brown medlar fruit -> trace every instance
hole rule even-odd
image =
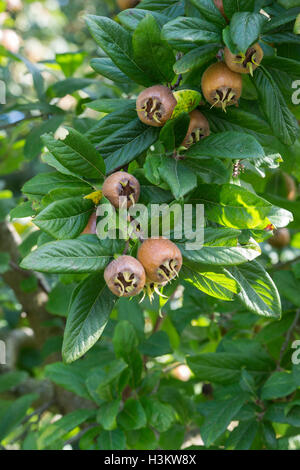
[[[128,9],[133,8],[139,3],[140,3],[141,0],[117,0],[117,3],[120,9],[120,10],[124,10]]]
[[[139,294],[145,286],[146,276],[144,268],[140,262],[132,256],[122,255],[110,263],[106,268],[104,272],[104,278],[108,287],[113,293],[119,297],[126,297],[135,296]]]
[[[93,212],[91,215],[85,228],[81,234],[96,234],[97,218],[96,212]]]
[[[148,279],[154,283],[163,284],[170,281],[178,275],[182,265],[182,256],[178,247],[171,241],[162,237],[157,239],[153,238],[145,240],[140,247],[137,254],[138,259],[144,267]]]
[[[290,244],[290,234],[288,229],[286,228],[281,228],[275,231],[274,230],[274,234],[269,240],[268,238],[268,242],[272,247],[281,249]]]
[[[103,195],[110,201],[113,206],[117,208],[121,207],[120,197],[125,197],[127,201],[127,208],[133,205],[138,201],[140,194],[140,185],[137,179],[132,175],[123,171],[119,171],[112,174],[105,179],[102,189]]]
[[[202,77],[201,85],[203,94],[206,100],[213,106],[219,107],[226,111],[226,107],[237,104],[242,92],[242,79],[240,74],[232,71],[222,62],[217,62],[207,68]]]
[[[145,124],[156,127],[162,127],[171,117],[177,102],[172,92],[168,87],[160,85],[156,85],[142,91],[139,95],[136,102],[136,107],[139,119]]]
[[[197,110],[193,110],[190,114],[190,122],[188,130],[185,138],[181,146],[188,148],[193,144],[210,135],[210,129],[209,124],[205,116],[201,112]]]
[[[262,49],[258,43],[254,44],[254,45],[247,49],[246,53],[233,54],[229,49],[230,48],[225,47],[224,52],[224,58],[225,62],[229,69],[235,72],[243,74],[249,74],[253,75],[253,71],[259,66],[263,58],[264,54]]]

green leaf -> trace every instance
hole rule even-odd
[[[113,253],[98,239],[96,235],[83,235],[80,239],[74,240],[65,240],[46,243],[26,256],[21,263],[21,268],[35,270],[43,272],[54,273],[78,273],[95,272],[103,270],[110,260]]]
[[[166,150],[169,154],[173,153],[175,148],[179,147],[182,143],[187,133],[190,121],[189,115],[185,112],[174,119],[170,119],[163,127],[160,133],[160,140],[163,144]]]
[[[279,294],[275,285],[272,279],[262,266],[256,261],[252,261],[249,263],[235,267],[227,268],[240,285],[241,290],[238,295],[243,304],[252,312],[266,317],[281,318],[281,303]]]
[[[121,11],[118,15],[118,19],[120,20],[121,24],[131,31],[135,31],[138,26],[143,19],[150,13],[154,18],[160,27],[161,27],[171,19],[163,14],[156,11],[139,8],[131,8],[126,10]]]
[[[197,107],[201,100],[201,95],[198,91],[186,89],[182,90],[174,91],[173,94],[177,102],[172,115],[171,120],[179,116],[183,113],[189,113]],[[181,144],[182,140],[178,142]]]
[[[59,162],[70,171],[73,172],[81,177],[91,178],[103,180],[105,173],[105,165],[103,159],[98,152],[86,137],[75,130],[67,127],[68,134],[64,140],[57,140],[53,138],[53,136],[48,134],[42,137],[44,144]]]
[[[47,89],[47,95],[52,98],[61,97],[71,94],[79,90],[85,89],[91,85],[96,83],[96,80],[92,79],[84,78],[71,77],[64,80],[58,81],[56,82]]]
[[[119,85],[126,83],[133,84],[128,78],[113,62],[110,58],[105,57],[103,58],[96,58],[92,59],[90,64],[93,69],[98,73],[111,80],[115,82]]]
[[[232,160],[237,159],[256,158],[260,158],[264,157],[265,153],[262,147],[253,136],[245,133],[231,131],[227,131],[212,135],[195,144],[186,152],[186,156],[190,158],[212,157],[219,158],[227,158]]]
[[[264,229],[270,223],[267,217],[271,208],[271,204],[267,201],[261,198],[255,194],[239,186],[232,184],[225,184],[221,185],[211,184],[200,184],[195,192],[193,193],[189,202],[195,204],[204,204],[205,208],[205,216],[212,221],[231,228],[256,228]]]
[[[39,125],[34,127],[30,132],[26,138],[26,142],[24,148],[24,155],[27,160],[30,160],[38,157],[42,150],[43,146],[43,142],[41,138],[42,135],[49,132],[55,132],[58,128],[64,121],[64,116],[58,115],[59,116],[54,116],[46,121]]]
[[[119,398],[118,400],[114,400],[110,402],[105,403],[101,405],[97,413],[97,421],[101,424],[104,429],[109,431],[112,430],[116,427],[116,418],[120,407],[121,401]]]
[[[131,431],[126,431],[127,444],[131,449],[136,451],[139,450],[151,450],[156,449],[157,445],[157,440],[155,434],[153,430],[149,428],[142,428],[142,429]]]
[[[238,265],[252,260],[261,254],[260,246],[253,240],[251,240],[246,244],[242,245],[238,243],[239,232],[234,229],[222,229],[206,228],[204,231],[204,243],[201,249],[188,249],[186,246],[187,240],[176,242],[181,251],[184,258],[188,261],[201,265],[201,264],[219,266]]]
[[[286,372],[274,372],[268,379],[263,386],[261,392],[261,400],[270,400],[285,397],[293,392],[297,389],[297,385],[294,380],[293,374]]]
[[[126,447],[126,440],[125,435],[123,431],[119,429],[114,430],[110,431],[105,431],[101,432],[101,433],[97,440],[98,448],[100,450],[124,450]]]
[[[234,13],[244,11],[249,11],[247,12],[253,11],[255,3],[255,0],[223,0],[223,5],[225,13],[228,18],[232,17]]]
[[[241,395],[229,400],[216,401],[212,402],[212,406],[210,411],[205,418],[205,423],[200,427],[201,436],[204,442],[207,447],[211,446],[226,430],[228,426],[233,419],[242,407],[246,399],[246,398],[242,393]]]
[[[215,58],[219,48],[218,46],[212,45],[207,44],[196,48],[188,52],[180,59],[174,64],[174,70],[176,74],[181,74],[189,72],[196,68],[198,68]]]
[[[171,18],[179,16],[184,14],[184,2],[181,0],[143,0],[141,4],[137,5],[136,9],[140,8],[152,11],[157,11]]]
[[[197,178],[194,172],[187,167],[180,161],[170,157],[166,156],[163,160],[158,170],[161,177],[169,186],[172,193],[177,200],[182,198],[196,187],[197,183]]]
[[[28,373],[24,371],[9,371],[11,372],[2,373],[0,376],[0,393],[2,393],[15,387],[19,385],[27,379],[28,375]]]
[[[55,315],[66,317],[67,315],[69,303],[74,289],[74,284],[68,284],[66,285],[58,282],[49,294],[47,305],[46,304],[47,311]]]
[[[211,43],[221,43],[221,31],[219,26],[199,18],[183,17],[178,17],[163,26],[162,33],[163,37],[175,48],[187,50],[193,48],[193,45],[199,45]]]
[[[137,117],[134,103],[129,102],[127,108],[123,107],[119,110],[108,115],[102,119],[92,128],[88,132],[86,136],[100,151],[102,156],[105,158],[106,169],[108,173],[130,162],[139,156],[153,144],[157,140],[160,129],[153,127],[144,125]]]
[[[19,425],[25,416],[28,409],[32,404],[39,396],[35,394],[29,394],[15,400],[10,404],[6,408],[4,412],[1,416],[0,429],[0,442],[13,431],[13,429]]]
[[[229,182],[232,174],[232,169],[224,164],[220,159],[209,157],[202,157],[198,159],[190,158],[185,160],[184,165],[189,168],[197,175],[201,182],[208,183],[225,183]]]
[[[208,268],[198,267],[195,264],[185,261],[184,265],[179,276],[191,284],[198,289],[213,297],[226,301],[231,301],[236,293],[238,292],[238,284],[232,277],[220,270],[217,273],[217,267],[213,272],[209,272]]]
[[[86,378],[86,372],[84,362],[80,362],[66,365],[61,362],[54,363],[46,366],[45,371],[46,377],[56,384],[73,393],[79,396],[88,400],[91,400],[91,396],[88,392],[85,382]]]
[[[74,238],[82,233],[88,222],[90,216],[95,206],[91,200],[85,199],[81,196],[74,197],[56,201],[52,203],[43,210],[35,217],[34,222],[37,226],[53,237],[59,239],[70,238]]]
[[[100,398],[100,405],[105,401],[111,400],[113,395],[115,395],[115,391],[122,376],[122,374],[128,367],[123,359],[116,360],[111,360],[107,363],[103,364],[92,369],[88,374],[86,381],[86,385],[89,393],[98,404]]]
[[[172,351],[170,344],[169,338],[166,332],[162,331],[159,331],[154,333],[139,346],[139,349],[141,353],[147,356],[154,357],[160,356],[171,353]]]
[[[33,216],[35,212],[34,211],[32,208],[32,203],[29,201],[27,201],[20,204],[10,211],[10,218],[13,219],[27,217]]]
[[[124,320],[119,322],[115,328],[113,337],[112,342],[113,340],[114,349],[117,357],[122,357],[126,360],[137,346],[138,342],[137,336],[134,328],[129,321]]]
[[[160,433],[159,445],[162,449],[167,450],[180,449],[184,441],[185,433],[185,427],[178,424],[176,424],[173,426],[167,431],[163,433]]]
[[[82,189],[89,189],[91,188],[88,184],[83,182],[79,179],[75,177],[71,176],[72,177],[56,172],[49,172],[47,173],[41,173],[35,176],[25,183],[22,189],[23,193],[32,198],[38,198],[47,194],[52,190],[61,188],[70,189],[78,189],[78,193],[80,194]]]
[[[86,54],[85,52],[65,52],[67,53],[62,53],[56,54],[56,61],[60,66],[63,72],[66,77],[71,77],[73,76],[75,71],[81,66],[85,58]]]
[[[65,362],[69,363],[74,361],[79,358],[89,350],[99,339],[107,323],[110,314],[115,304],[116,298],[107,287],[104,279],[97,274],[90,276],[79,284],[73,294],[70,305],[64,337],[62,353]]]
[[[133,430],[142,428],[146,426],[147,420],[145,412],[140,402],[133,398],[129,398],[125,403],[124,407],[120,414],[118,415],[117,419],[118,425],[122,428],[126,430]]]
[[[146,412],[150,426],[153,426],[156,430],[160,432],[164,432],[168,430],[174,422],[176,417],[174,408],[168,404],[162,403],[158,400],[154,398],[147,398],[145,397],[142,402]]]
[[[231,450],[248,450],[250,449],[255,438],[256,434],[258,430],[258,425],[257,421],[251,420],[240,422],[238,426],[231,432],[226,442],[226,449]]]
[[[144,70],[138,65],[134,57],[131,34],[117,23],[109,18],[92,15],[88,15],[86,20],[90,31],[96,42],[111,59],[119,69],[135,82],[147,87],[152,84]]]
[[[230,23],[230,29],[231,37],[240,52],[245,52],[251,45],[257,41],[260,34],[264,25],[268,21],[264,15],[256,13],[252,13],[248,12],[236,13],[233,16]]]
[[[236,353],[223,352],[211,353],[205,353],[193,356],[187,357],[187,364],[195,374],[197,378],[197,380],[223,384],[230,384],[239,381],[241,376],[241,372],[244,367],[246,368],[248,372],[259,378],[269,374],[272,369],[274,369],[275,365],[272,359],[267,354],[262,351],[257,349],[251,351],[251,355],[248,351],[244,352],[240,351]]]
[[[41,432],[38,438],[38,448],[42,450],[52,445],[57,441],[62,440],[61,445],[62,447],[63,443],[63,439],[64,435],[68,433],[81,424],[85,422],[95,414],[95,410],[78,409],[64,416],[58,420],[51,424],[46,426]]]
[[[295,141],[299,131],[299,127],[296,119],[289,109],[279,89],[270,73],[265,68],[261,67],[255,71],[253,79],[252,79],[257,90],[259,97],[260,103],[267,119],[273,131],[274,135],[278,137],[283,144],[292,145]]]
[[[217,24],[221,27],[226,25],[226,21],[225,19],[220,12],[220,11],[215,5],[213,1],[214,0],[191,0],[193,5],[198,9],[205,19],[209,21]]]
[[[132,38],[134,58],[137,63],[144,71],[153,84],[168,82],[172,82],[174,77],[173,66],[175,59],[173,51],[166,41],[161,38],[161,33],[160,28],[155,18],[151,14],[147,14],[143,20],[139,24],[135,30]]]

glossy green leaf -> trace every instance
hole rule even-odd
[[[21,264],[22,268],[51,273],[80,273],[95,272],[103,270],[110,260],[113,253],[104,244],[100,242],[96,235],[83,235],[80,239],[72,240],[66,240],[51,242],[44,244],[24,258]]]

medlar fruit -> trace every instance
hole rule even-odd
[[[201,112],[197,110],[193,110],[190,114],[190,122],[188,130],[185,138],[182,144],[186,148],[206,137],[210,135],[210,129],[209,124],[205,116]]]
[[[120,10],[124,10],[128,9],[133,8],[139,3],[140,3],[141,0],[117,0],[117,3],[120,9]]]
[[[160,85],[156,85],[142,91],[137,98],[136,106],[139,119],[145,124],[156,127],[162,127],[171,117],[177,102],[172,92],[168,87]]]
[[[170,240],[163,238],[154,239],[150,238],[143,242],[138,251],[138,259],[144,267],[147,277],[147,279],[155,283],[162,284],[168,282],[177,276],[182,266],[182,256],[178,247]]]
[[[102,189],[103,195],[110,201],[113,206],[117,208],[121,207],[120,197],[126,197],[127,203],[127,208],[133,205],[138,201],[140,194],[140,185],[137,179],[132,175],[123,171],[119,171],[112,174],[105,179]]]
[[[222,62],[216,62],[207,68],[202,77],[201,85],[203,94],[206,100],[213,106],[219,107],[226,111],[226,107],[237,104],[242,92],[242,79],[240,74],[232,71]]]
[[[275,231],[274,230],[274,234],[269,240],[268,238],[268,242],[272,247],[281,249],[290,244],[290,234],[288,229],[286,228],[281,228]]]
[[[110,263],[106,268],[104,272],[104,278],[108,287],[113,293],[119,297],[124,297],[135,296],[139,294],[145,286],[146,276],[144,268],[140,262],[132,256],[122,255]]]
[[[254,44],[254,45],[247,49],[246,53],[233,54],[229,49],[230,48],[225,47],[224,52],[224,58],[225,62],[229,69],[235,72],[243,74],[249,74],[253,75],[253,71],[259,66],[263,58],[264,54],[262,49],[258,43]]]
[[[96,234],[97,218],[96,212],[93,212],[90,217],[86,226],[82,233],[83,234]]]

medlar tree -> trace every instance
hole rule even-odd
[[[86,400],[84,407],[46,427],[33,427],[29,432],[35,448],[62,448],[69,441],[63,437],[82,423],[89,423],[72,441],[82,449],[180,449],[183,444],[191,448],[260,449],[290,448],[300,433],[299,366],[292,356],[293,340],[299,338],[299,210],[298,183],[300,179],[299,98],[297,79],[300,75],[299,1],[235,0],[143,0],[139,2],[117,2],[122,10],[115,18],[88,14],[86,24],[97,45],[87,78],[94,83],[104,79],[114,92],[108,99],[92,94],[80,101],[75,92],[93,83],[65,78],[44,91],[39,70],[33,68],[36,90],[52,118],[54,129],[40,129],[42,160],[53,169],[36,175],[23,186],[24,201],[9,213],[12,220],[31,215],[35,228],[21,251],[20,273],[39,271],[50,286],[51,312],[66,318],[61,361],[46,366],[47,379]],[[149,213],[151,204],[204,206],[203,247],[188,249],[193,240],[175,237],[176,225],[171,223],[170,240],[160,230],[159,237],[146,236],[138,220],[130,212],[125,222],[129,230],[127,238],[106,238],[95,227],[103,218],[104,204],[112,226],[116,214],[141,202]],[[68,93],[77,96],[77,115],[70,118],[49,100]],[[100,118],[87,118],[81,114],[84,107],[101,113]],[[192,436],[198,436],[197,445],[193,446]],[[157,216],[159,228],[164,218]],[[193,218],[193,229],[200,227]]]

